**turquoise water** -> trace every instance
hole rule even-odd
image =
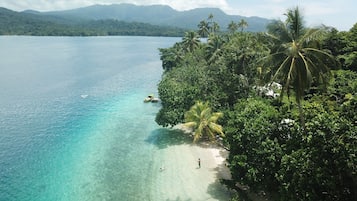
[[[179,38],[137,37],[38,37],[2,36],[0,42],[0,201],[45,201],[59,200],[73,201],[94,200],[150,200],[151,193],[157,169],[153,162],[161,159],[154,153],[159,149],[155,145],[156,135],[166,131],[154,123],[155,115],[159,109],[159,104],[143,103],[143,99],[150,93],[157,94],[156,90],[162,71],[158,48],[172,46]]]

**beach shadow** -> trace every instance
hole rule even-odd
[[[192,138],[181,130],[164,128],[160,128],[151,132],[147,139],[145,141],[156,146],[160,149],[163,149],[174,145],[191,144],[192,142]]]
[[[222,201],[229,201],[233,194],[234,194],[233,191],[228,188],[222,181],[225,180],[231,180],[231,176],[229,168],[226,165],[226,161],[224,161],[216,167],[212,169],[215,173],[217,178],[214,183],[213,183],[208,186],[207,193],[211,195],[212,197],[213,198]],[[222,157],[227,158],[228,156],[227,157],[228,152],[221,150],[219,153]]]
[[[211,195],[211,197],[217,200],[222,201],[226,201],[230,200],[231,196],[232,196],[232,192],[220,182],[221,181],[217,179],[216,181],[208,186],[207,193]]]

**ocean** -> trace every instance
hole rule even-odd
[[[157,87],[163,72],[158,48],[166,48],[181,40],[180,38],[157,37],[42,37],[18,36],[0,36],[0,201],[175,201],[199,201],[203,200],[218,201],[229,200],[230,193],[219,181],[226,169],[221,149],[209,148],[192,144],[192,139],[186,136],[179,130],[163,128],[156,124],[155,117],[161,106],[160,103],[144,103],[144,99],[151,94],[157,95]],[[201,161],[201,168],[196,167],[198,157]]]
[[[159,133],[170,132],[156,125],[154,120],[161,103],[143,103],[144,98],[151,93],[157,95],[157,85],[163,73],[158,49],[172,46],[180,38],[152,37],[49,37],[1,36],[0,42],[0,201],[47,201],[122,200],[150,200],[153,181],[158,168],[154,161],[160,162],[160,156],[155,155],[158,148],[155,142]]]

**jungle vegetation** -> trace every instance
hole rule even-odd
[[[219,32],[220,28],[212,15],[199,23],[197,31],[186,32],[184,37],[170,48],[160,49],[162,64],[164,71],[158,89],[162,107],[156,117],[156,122],[160,125],[168,127],[182,123],[193,124],[197,132],[202,132],[197,119],[204,109],[194,113],[195,108],[202,107],[206,108],[214,118],[214,124],[221,126],[215,133],[221,133],[225,136],[221,142],[229,152],[227,162],[232,175],[232,181],[222,181],[239,195],[231,200],[247,200],[243,195],[248,191],[259,195],[269,200],[354,200],[357,196],[357,132],[357,23],[348,31],[340,32],[331,27],[306,27],[303,22],[303,16],[297,6],[286,11],[286,21],[275,21],[268,25],[266,33],[252,33],[244,31],[248,24],[244,22],[231,22],[226,33]],[[195,142],[206,139],[200,134],[194,137]],[[211,134],[209,139],[215,139]]]

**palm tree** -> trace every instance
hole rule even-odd
[[[208,62],[209,63],[210,63],[218,58],[222,53],[222,48],[224,44],[224,41],[221,36],[217,35],[210,35],[210,36],[207,43],[206,50],[206,54]]]
[[[213,14],[209,14],[208,19],[207,17],[208,22],[208,25],[210,34],[214,34],[214,33],[219,31],[220,28],[218,23],[214,21],[213,20],[214,17]]]
[[[204,102],[198,101],[190,109],[190,110],[185,113],[185,123],[183,125],[187,127],[192,128],[194,132],[194,137],[193,142],[196,142],[205,135],[206,136],[212,141],[216,140],[215,135],[216,133],[223,137],[224,137],[223,129],[221,125],[217,124],[217,120],[223,116],[223,113],[218,112],[214,113],[212,113],[211,109],[208,102],[202,103]]]
[[[189,31],[191,32],[186,32],[182,42],[183,42],[183,46],[186,51],[191,52],[199,46],[200,42],[199,37],[197,33],[193,31]]]
[[[217,22],[213,22],[211,29],[212,30],[212,34],[213,34],[219,31],[220,27],[218,23]]]
[[[211,25],[213,24],[213,19],[214,17],[212,13],[210,13],[207,19],[209,21],[208,24]]]
[[[209,23],[204,20],[203,20],[199,23],[198,28],[199,28],[198,33],[201,37],[207,37],[209,34],[210,26],[209,28]]]
[[[285,91],[288,95],[291,87],[295,93],[296,99],[298,105],[300,117],[300,122],[303,129],[305,129],[305,125],[301,103],[304,96],[304,91],[309,89],[313,81],[317,83],[322,81],[325,85],[330,72],[329,65],[336,62],[333,56],[324,51],[319,49],[319,37],[327,30],[322,28],[315,28],[309,29],[304,27],[303,22],[303,18],[297,6],[295,9],[289,9],[285,15],[287,18],[285,23],[278,21],[274,22],[268,26],[268,35],[272,38],[276,45],[272,50],[272,52],[268,59],[273,65],[272,69],[273,75],[272,80],[278,80],[284,85],[282,95]]]
[[[238,27],[241,28],[241,32],[243,32],[244,28],[248,27],[248,23],[243,19],[242,18],[238,24]]]
[[[228,29],[232,35],[234,33],[238,30],[238,24],[233,21],[231,21],[228,25]]]

